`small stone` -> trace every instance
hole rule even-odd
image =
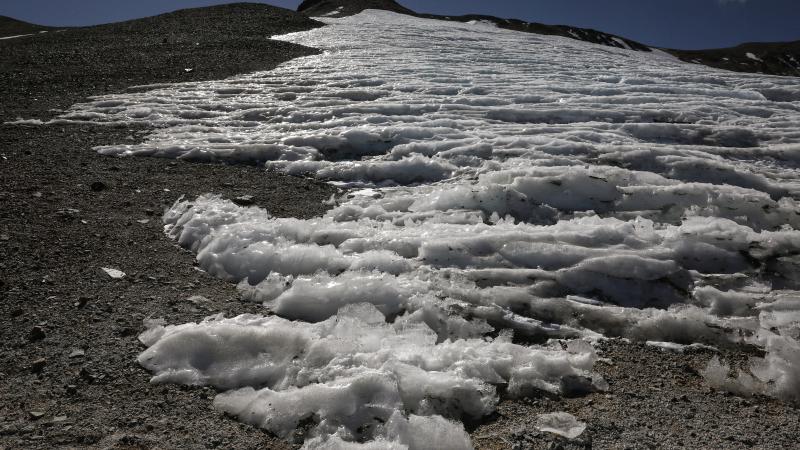
[[[85,356],[85,351],[81,349],[75,349],[70,353],[68,357],[70,358],[74,358],[81,357]]]
[[[7,234],[0,234],[0,241],[8,241],[10,240],[10,236]]]
[[[30,418],[34,420],[37,420],[41,418],[45,415],[45,413],[40,411],[30,411],[29,414]]]
[[[561,383],[561,391],[563,396],[569,398],[574,397],[578,397],[586,395],[596,391],[591,379],[587,377],[576,375],[569,375],[562,378]]]
[[[56,214],[65,218],[73,218],[77,217],[80,213],[80,210],[72,208],[68,208],[64,209],[56,210]]]
[[[100,181],[96,181],[92,183],[91,182],[90,189],[94,192],[99,192],[104,190],[107,188],[106,184]]]
[[[86,368],[84,367],[80,369],[79,375],[80,377],[90,382],[95,380],[96,377]]]
[[[90,299],[89,297],[81,296],[74,304],[74,306],[78,308],[82,308],[86,306],[88,303]]]
[[[39,373],[43,370],[46,365],[46,361],[47,362],[45,358],[41,358],[36,360],[31,363],[31,367],[30,369],[32,373]]]
[[[240,206],[249,206],[254,204],[254,196],[250,195],[245,195],[234,198],[233,201],[234,203]]]
[[[66,392],[71,395],[74,395],[77,391],[77,386],[75,385],[67,385],[66,388]]]
[[[151,221],[148,219],[140,219],[142,220],[137,220],[137,223],[142,224],[147,224]]]
[[[52,419],[53,424],[54,423],[58,423],[63,422],[67,420],[67,416],[63,415],[59,416],[57,416]]]
[[[31,341],[38,341],[43,339],[47,336],[43,328],[39,326],[34,326],[29,333],[28,338]]]
[[[38,192],[35,192],[31,195],[35,198],[41,198],[43,196],[42,192],[36,191]]]

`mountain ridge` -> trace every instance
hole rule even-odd
[[[47,31],[53,29],[51,27],[30,23],[10,17],[2,15],[0,15],[0,37],[3,37],[33,33],[41,31]]]
[[[563,25],[551,25],[515,19],[506,19],[488,15],[472,14],[457,16],[449,16],[419,13],[413,11],[392,0],[304,0],[297,11],[302,13],[320,16],[341,17],[357,14],[365,9],[381,9],[424,18],[462,22],[481,21],[493,23],[500,28],[543,35],[554,35],[612,47],[648,52],[661,49],[685,62],[698,64],[729,71],[800,77],[800,40],[789,42],[745,43],[729,48],[686,50],[663,48],[648,45],[617,35],[597,30]]]

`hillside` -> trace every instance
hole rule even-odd
[[[14,101],[4,101],[0,106],[0,120],[11,120],[18,114],[30,117],[51,116],[51,109],[65,108],[87,96],[114,92],[131,85],[217,79],[240,73],[269,69],[286,58],[314,53],[312,49],[267,39],[273,35],[316,27],[322,24],[294,11],[260,4],[236,3],[214,7],[182,10],[157,16],[97,26],[70,28],[60,32],[0,41],[0,96]],[[17,34],[23,28],[13,28]]]
[[[698,63],[717,68],[739,72],[761,73],[788,76],[800,76],[800,41],[780,43],[747,43],[729,48],[702,50],[667,50],[672,54],[687,62]]]
[[[335,0],[305,0],[298,6],[298,12],[311,16],[321,16],[342,17],[357,14],[366,9],[380,9],[405,14],[414,15],[415,13],[411,10],[402,6],[393,0],[355,0],[351,1]]]
[[[0,16],[0,38],[4,37],[21,35],[35,33],[52,29],[53,28],[29,23],[6,16]]]

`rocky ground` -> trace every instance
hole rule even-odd
[[[235,287],[197,270],[192,254],[179,248],[163,234],[160,214],[181,195],[191,198],[209,191],[230,198],[253,194],[253,202],[279,216],[311,217],[322,213],[334,188],[317,182],[270,173],[254,167],[191,164],[157,159],[118,159],[99,156],[90,149],[98,145],[141,140],[148,129],[86,126],[28,126],[0,125],[0,318],[0,448],[290,448],[287,444],[266,433],[222,416],[210,406],[214,390],[149,384],[149,374],[135,362],[143,347],[136,339],[145,319],[163,317],[170,323],[186,323],[220,311],[228,315],[262,311],[259,306],[240,302]],[[708,390],[697,373],[714,353],[707,350],[678,354],[636,343],[610,341],[601,345],[606,360],[596,367],[610,382],[610,391],[565,399],[537,395],[521,400],[503,400],[496,415],[470,427],[477,448],[796,448],[800,419],[796,408],[766,398],[742,399]],[[3,99],[0,120],[47,117],[88,95],[120,90],[130,85],[183,80],[183,66],[197,67],[192,79],[220,78],[241,71],[266,70],[287,59],[314,51],[265,39],[267,35],[317,25],[289,11],[238,4],[135,22],[0,41],[0,93]],[[586,433],[572,442],[533,429],[537,413],[567,411],[589,424]],[[100,268],[114,268],[127,274],[123,279],[113,279]],[[722,355],[741,363],[749,355],[739,352]],[[83,56],[84,64],[63,56],[73,52]],[[221,48],[227,52],[223,62],[217,55]],[[198,25],[217,22],[217,28]]]

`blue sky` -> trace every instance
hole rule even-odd
[[[402,4],[420,12],[447,14],[479,13],[556,24],[565,24],[593,28],[617,34],[652,45],[677,48],[708,48],[729,46],[744,42],[800,40],[800,26],[797,19],[800,14],[800,0],[491,0],[401,0]],[[228,2],[217,0],[1,0],[0,14],[46,25],[87,25],[135,18],[187,7],[203,6]],[[301,0],[270,0],[261,2],[294,9]]]

